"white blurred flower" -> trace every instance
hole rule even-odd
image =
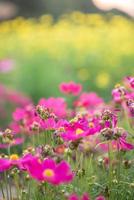
[[[93,0],[94,4],[100,9],[105,10],[117,9],[121,11],[126,13],[131,16],[134,17],[134,0]]]

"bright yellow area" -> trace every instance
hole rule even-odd
[[[96,78],[96,85],[100,88],[104,88],[108,86],[110,82],[110,75],[107,73],[102,73],[100,72]]]
[[[83,133],[85,131],[81,130],[83,129],[77,128],[75,133],[77,134],[75,135],[79,135]]]
[[[10,160],[18,160],[19,158],[20,157],[16,154],[11,154],[10,156]]]
[[[53,177],[54,175],[54,171],[51,169],[45,169],[43,173],[44,176],[47,177]]]
[[[105,54],[109,60],[109,63],[114,61],[123,54],[127,55],[134,52],[134,42],[133,44],[134,26],[132,20],[127,19],[124,17],[118,16],[114,16],[107,20],[102,16],[98,14],[85,14],[78,12],[76,12],[69,15],[62,16],[57,23],[53,23],[52,17],[48,15],[42,16],[39,20],[29,19],[24,19],[20,17],[16,19],[0,23],[0,51],[2,55],[11,53],[17,50],[21,52],[25,55],[33,54],[39,51],[46,49],[48,53],[57,59],[59,58],[67,52],[69,46],[69,49],[74,48],[76,51],[80,59],[82,60],[84,55],[88,55],[90,51],[92,53],[96,48],[101,57]],[[86,80],[88,77],[88,72],[85,67],[84,69],[79,70],[78,75],[82,80]],[[97,79],[97,82],[102,82],[99,80],[103,79],[101,88],[106,85],[108,81],[108,77],[100,78],[101,74]]]

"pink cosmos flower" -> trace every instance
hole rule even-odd
[[[14,133],[17,134],[21,132],[21,129],[20,124],[15,121],[11,122],[9,126],[10,126],[11,130],[13,130]]]
[[[64,125],[64,131],[61,132],[60,135],[64,140],[71,140],[73,141],[84,137],[88,135],[89,132],[88,129],[86,122],[87,121],[81,120],[77,120],[79,121],[69,122]]]
[[[40,129],[40,121],[41,121],[40,117],[36,115],[35,108],[34,109],[33,105],[29,105],[23,108],[17,108],[13,114],[12,113],[13,119],[16,121],[13,121],[10,125],[11,128],[17,133],[21,132],[29,134],[35,133],[32,129],[35,124],[39,126]]]
[[[25,170],[25,171],[31,167],[32,165],[33,162],[34,167],[35,165],[34,164],[37,163],[38,164],[39,163],[40,165],[41,162],[39,158],[39,156],[34,155],[34,156],[30,153],[27,154],[23,156],[19,159],[17,164],[18,166],[21,170]]]
[[[71,82],[65,83],[61,83],[59,87],[60,91],[65,94],[72,94],[72,95],[76,96],[81,92],[82,88],[81,84],[78,84],[72,81]]]
[[[49,158],[48,158],[41,162],[39,159],[31,160],[33,161],[26,164],[25,165],[25,166],[29,174],[34,178],[39,181],[46,181],[54,185],[58,185],[60,184],[67,183],[71,182],[74,176],[73,172],[72,172],[70,167],[68,163],[65,161],[61,161],[61,162],[57,164],[53,159]]]
[[[64,126],[65,123],[67,123],[67,121],[63,119],[61,119],[57,121],[53,118],[49,118],[45,120],[41,120],[40,123],[42,129],[49,130],[56,130],[63,126]]]
[[[126,103],[127,108],[129,117],[132,117],[133,119],[134,115],[134,98],[132,99],[128,99],[128,101]]]
[[[65,140],[69,141],[70,139],[72,141],[77,140],[81,138],[86,137],[88,135],[88,131],[84,131],[83,129],[77,128],[76,130],[72,131],[70,130],[69,132],[69,130],[65,132],[63,132],[61,133],[61,137]]]
[[[83,138],[87,136],[92,135],[100,131],[101,129],[101,127],[99,119],[95,118],[90,121],[86,120],[85,118],[81,118],[81,119],[76,120],[78,121],[72,121],[64,124],[66,125],[62,126],[64,127],[64,131],[63,131],[60,133],[61,137],[65,140],[71,140],[73,141],[78,139]]]
[[[74,193],[70,195],[68,199],[69,200],[90,200],[90,198],[88,194],[86,193],[85,193],[80,197],[78,196]]]
[[[105,197],[103,196],[98,196],[98,198],[97,196],[95,200],[105,200]]]
[[[89,108],[95,108],[95,107],[100,105],[104,103],[103,99],[97,95],[97,94],[93,92],[88,93],[84,92],[86,93],[82,93],[78,100],[75,102],[75,106],[77,106]]]
[[[121,150],[126,151],[133,150],[134,148],[134,144],[132,144],[128,142],[127,143],[126,137],[127,139],[127,133],[125,132],[123,133],[122,134],[118,139],[115,139],[111,140],[112,149],[115,151],[117,150]],[[104,144],[100,143],[100,145],[98,142],[98,146],[100,146],[104,151],[108,151],[108,144],[106,143],[102,143]],[[114,131],[117,132],[116,127]]]
[[[129,76],[125,78],[125,79],[134,90],[134,77]]]
[[[46,108],[47,108],[51,109],[54,114],[59,117],[61,117],[61,118],[66,116],[67,110],[66,112],[67,106],[67,105],[64,99],[62,98],[55,98],[51,97],[47,99],[44,98],[40,99],[39,104],[40,105]]]
[[[103,126],[101,127],[105,128],[109,128],[107,127],[111,128],[115,128],[117,124],[118,119],[117,121],[117,115],[116,115],[114,111],[113,113],[113,111],[108,109],[104,109],[102,112],[101,117],[102,123],[103,121]]]
[[[22,170],[27,170],[27,165],[35,161],[35,160],[37,161],[40,159],[36,156],[33,156],[33,155],[29,153],[30,154],[23,155],[25,156],[18,158],[20,157],[16,154],[11,154],[10,157],[6,158],[0,158],[0,172],[2,172],[8,170],[14,166],[15,166]]]
[[[19,121],[23,119],[25,117],[26,111],[24,108],[16,108],[16,109],[13,113],[13,118],[15,121]]]
[[[118,146],[117,147],[117,149],[126,151],[133,150],[134,148],[134,144],[132,144],[126,141],[127,134],[123,133],[125,134],[122,134],[122,135],[119,139],[118,141],[114,141],[113,144],[114,145]]]
[[[8,159],[4,158],[0,158],[0,172],[6,171],[10,169],[11,167],[11,161]]]
[[[10,169],[14,166],[18,166],[19,158],[17,154],[11,154],[10,157],[6,158],[0,158],[0,172],[6,171]]]
[[[125,88],[125,87],[118,85],[120,86],[118,86],[114,89],[112,91],[112,95],[113,99],[116,103],[120,103],[125,99],[127,98],[128,92]]]

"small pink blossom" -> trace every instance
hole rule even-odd
[[[75,102],[75,106],[85,107],[87,108],[91,108],[91,109],[96,107],[97,106],[98,106],[104,103],[103,99],[97,95],[97,94],[93,92],[88,93],[84,92],[86,93],[82,93],[78,100]]]
[[[124,79],[129,83],[130,87],[132,87],[134,90],[134,77],[128,76]]]
[[[120,103],[125,99],[126,99],[128,95],[128,91],[126,90],[124,86],[117,85],[112,91],[112,95],[113,99],[116,103]]]
[[[67,83],[62,82],[64,83],[61,83],[59,87],[61,92],[65,94],[71,94],[75,96],[76,96],[81,92],[82,88],[81,84],[78,84],[72,81]]]
[[[95,200],[105,200],[105,197],[103,196],[98,196],[98,198],[97,196]]]
[[[56,130],[61,127],[64,126],[65,123],[67,123],[67,121],[63,119],[59,119],[58,121],[53,118],[49,118],[45,120],[41,120],[40,123],[42,129],[45,130]]]
[[[59,117],[63,117],[64,118],[66,116],[67,112],[67,105],[64,99],[62,98],[55,98],[51,97],[47,99],[44,98],[40,99],[39,104],[40,105],[46,108],[47,108],[51,109],[54,114]]]
[[[86,193],[85,193],[80,197],[76,194],[74,193],[70,195],[68,199],[69,200],[90,200],[90,198],[88,194]]]
[[[13,118],[15,121],[19,121],[23,119],[25,117],[26,111],[24,108],[17,108],[13,114]]]
[[[4,158],[0,158],[0,172],[6,171],[10,169],[12,165],[11,166],[11,161],[8,159]]]

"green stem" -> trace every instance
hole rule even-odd
[[[2,183],[0,179],[0,185],[3,198],[4,200],[5,198],[5,196]]]
[[[109,196],[110,194],[109,198],[110,198],[112,194],[111,194],[112,180],[112,156],[111,152],[112,154],[111,141],[108,141],[108,150],[109,164],[109,175],[108,179],[109,185]]]
[[[6,194],[7,200],[9,200],[9,196],[8,187],[7,175],[5,171],[4,174],[5,184]]]

